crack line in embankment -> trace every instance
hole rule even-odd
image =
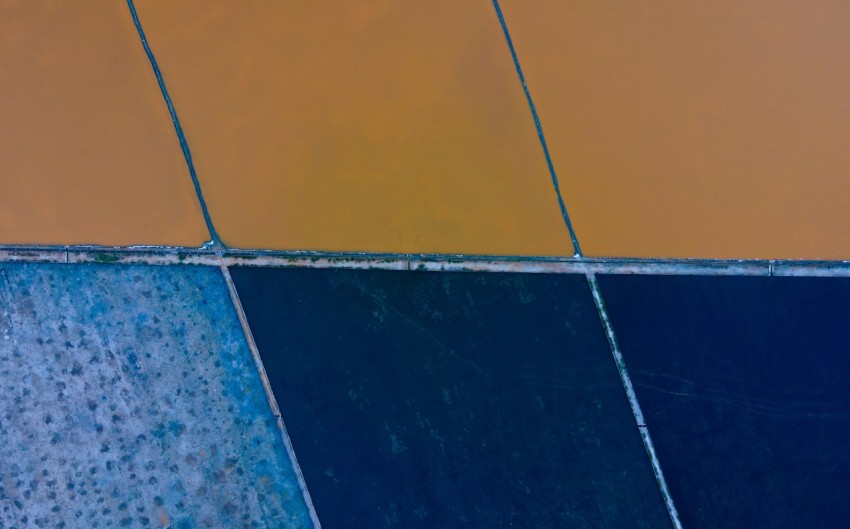
[[[133,0],[127,0],[127,4],[145,52],[149,60],[161,92],[169,111],[193,184],[213,246],[222,246],[222,243],[215,229],[204,198],[194,165],[190,149],[174,106],[164,81],[162,74],[145,34],[138,16]]]

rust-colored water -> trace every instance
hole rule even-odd
[[[538,0],[502,0],[502,6],[545,131],[582,249],[591,255],[744,258],[850,259],[850,16],[850,3],[841,0],[791,1],[718,0],[699,2],[664,0],[633,2]]]
[[[0,1],[0,201],[0,244],[88,244],[121,245],[158,244],[198,246],[209,238],[183,157],[165,106],[125,3],[111,0],[87,0],[83,2],[37,1]]]
[[[293,1],[242,3],[198,0],[167,3],[140,0],[136,6],[179,113],[214,222],[225,243],[236,247],[403,252],[570,255],[572,250],[529,111],[491,2],[444,0],[424,2],[371,1],[367,2]]]

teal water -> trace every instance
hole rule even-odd
[[[244,268],[231,270],[320,519],[324,528],[442,528],[499,527],[578,528],[669,527],[669,522],[608,347],[584,276],[563,275],[446,273]]]
[[[850,527],[850,394],[847,389],[850,372],[850,280],[837,278],[796,278],[601,276],[599,280],[619,341],[659,457],[684,527],[721,528],[805,528]]]

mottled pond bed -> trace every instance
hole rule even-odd
[[[312,524],[220,271],[216,268],[85,265],[1,264],[0,273],[0,527],[171,527],[175,528],[308,527]]]

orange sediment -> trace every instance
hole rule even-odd
[[[0,2],[0,244],[29,244],[172,245],[199,246],[209,239],[191,179],[167,110],[125,3],[106,0],[81,2]]]
[[[850,60],[850,4],[839,0],[754,2],[744,1],[681,2],[669,0],[629,3],[547,0],[501,0],[501,5],[545,132],[567,205],[584,253],[595,256],[850,259]]]
[[[489,2],[399,2],[384,0],[365,2],[277,2],[242,4],[199,0],[165,4],[140,0],[135,5],[180,117],[212,218],[224,243],[232,247],[313,250],[495,254],[572,255],[572,249],[531,115],[494,10]]]

